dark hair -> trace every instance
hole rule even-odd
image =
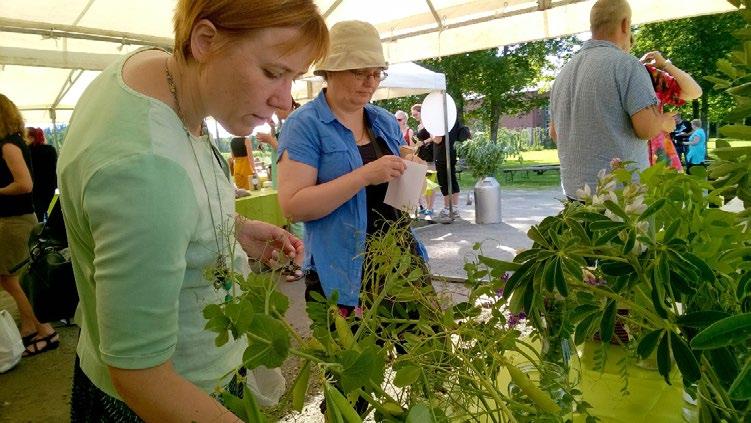
[[[245,137],[235,137],[231,139],[230,144],[231,153],[233,157],[247,157],[247,150],[245,144]]]

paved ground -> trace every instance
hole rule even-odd
[[[434,224],[417,229],[418,236],[425,244],[431,258],[431,271],[438,275],[462,277],[465,260],[471,260],[474,253],[471,246],[477,242],[482,242],[484,255],[511,260],[517,248],[525,248],[531,245],[525,234],[529,227],[549,215],[557,213],[561,208],[559,189],[541,190],[503,190],[502,195],[502,224],[474,225],[474,205],[466,206],[467,194],[462,192],[459,210],[461,218],[450,224]],[[22,360],[16,368],[0,376],[0,423],[11,422],[68,422],[68,405],[73,364],[78,331],[76,326],[58,328],[61,338],[61,346],[58,350]],[[282,283],[282,291],[291,298],[291,308],[287,316],[293,326],[303,333],[307,331],[307,317],[304,312],[303,287],[301,283],[290,284]],[[313,399],[308,414],[290,416],[289,421],[317,422],[322,420],[317,410],[317,402]],[[460,298],[463,290],[459,284],[437,283],[436,289]],[[8,295],[0,291],[0,309],[8,309],[17,317],[15,305]]]

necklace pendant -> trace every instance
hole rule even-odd
[[[223,289],[227,291],[232,287],[232,283],[229,269],[227,266],[225,256],[221,254],[217,258],[216,265],[213,270],[213,280],[212,285],[216,290]]]

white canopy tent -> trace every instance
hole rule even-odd
[[[144,45],[171,47],[171,21],[175,0],[0,0],[0,91],[14,100],[25,112],[26,119],[33,122],[66,121],[79,95],[95,74],[86,71],[101,70],[118,56]],[[357,19],[372,22],[380,31],[388,62],[395,63],[583,32],[589,30],[588,15],[594,0],[382,0],[375,2],[359,0],[316,0],[330,25],[343,20]],[[734,10],[726,0],[630,0],[633,11],[633,23],[638,24]]]
[[[444,91],[446,87],[446,79],[444,74],[435,72],[411,62],[390,65],[387,71],[388,77],[381,82],[373,97],[374,100],[378,100],[430,93],[434,91]],[[325,83],[322,77],[311,76],[302,79],[294,84],[292,94],[295,100],[302,103],[312,100],[318,94]]]

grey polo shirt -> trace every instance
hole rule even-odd
[[[634,162],[638,169],[642,170],[649,166],[647,141],[639,139],[634,132],[630,117],[641,110],[658,102],[649,76],[644,66],[633,56],[624,52],[613,43],[601,40],[588,40],[575,56],[564,67],[556,79],[551,92],[550,109],[558,138],[557,144],[561,168],[561,176],[564,193],[570,197],[576,197],[576,190],[587,184],[594,189],[597,181],[597,173],[602,169],[606,169],[613,158]]]

